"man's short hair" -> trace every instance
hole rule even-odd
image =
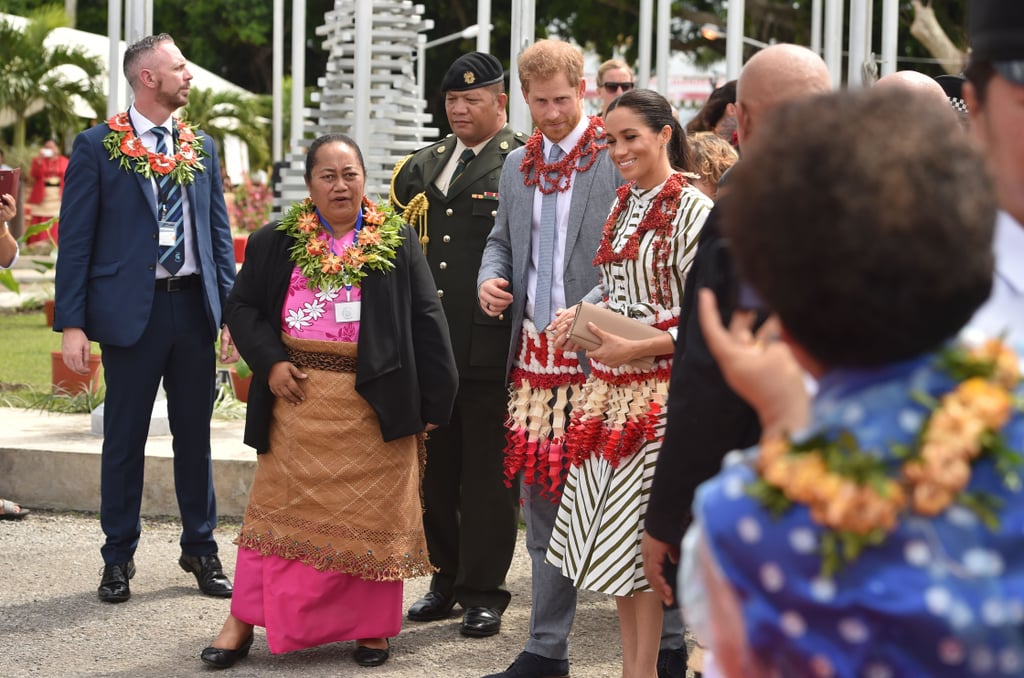
[[[577,87],[583,78],[584,66],[583,56],[579,49],[566,42],[554,39],[543,39],[537,41],[524,50],[519,56],[517,61],[521,86],[524,91],[529,91],[530,82],[534,80],[548,80],[560,73],[564,74],[572,87]]]
[[[730,172],[730,190],[721,200],[723,227],[740,273],[803,348],[827,366],[870,366],[902,360],[930,351],[955,335],[990,294],[994,261],[991,244],[996,203],[980,156],[943,107],[925,105],[914,92],[871,90],[830,94],[783,105],[768,118],[766,130],[744,148],[744,157]]]
[[[123,60],[123,72],[130,87],[134,88],[139,74],[144,56],[153,52],[160,43],[167,41],[174,42],[172,36],[166,33],[161,33],[144,37],[127,47]]]
[[[632,70],[627,63],[619,59],[610,59],[603,62],[599,67],[596,76],[597,86],[600,86],[604,84],[604,77],[607,72],[611,70],[618,69],[624,70],[630,73],[632,79]]]

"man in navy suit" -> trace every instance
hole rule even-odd
[[[77,135],[67,171],[61,210],[61,253],[56,272],[55,331],[61,331],[63,360],[73,370],[85,372],[91,341],[100,342],[106,383],[101,481],[101,524],[107,540],[101,550],[105,565],[98,593],[100,600],[116,603],[130,598],[129,580],[135,573],[133,558],[141,533],[140,512],[143,485],[144,453],[152,408],[162,378],[167,395],[169,423],[173,436],[175,487],[183,526],[180,566],[195,575],[202,593],[229,598],[233,587],[222,571],[213,534],[217,518],[211,462],[210,429],[215,383],[215,341],[221,322],[221,309],[235,278],[232,242],[214,142],[173,117],[173,113],[187,103],[191,78],[185,59],[169,34],[146,37],[126,49],[123,68],[135,100],[129,111]],[[226,327],[221,336],[221,360],[237,360]]]

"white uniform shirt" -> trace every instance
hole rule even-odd
[[[1002,336],[1020,353],[1024,353],[1024,227],[1009,214],[999,210],[996,221],[993,243],[995,259],[995,269],[992,292],[988,300],[975,314],[967,326],[972,333],[979,332],[991,337]]]

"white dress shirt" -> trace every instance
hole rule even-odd
[[[152,131],[154,127],[161,126],[172,133],[172,138],[166,141],[169,148],[174,143],[173,136],[175,125],[172,117],[160,123],[154,123],[146,118],[132,106],[129,110],[130,118],[136,133],[146,148],[154,152],[158,141],[158,134]],[[186,276],[195,274],[199,271],[194,251],[191,212],[186,188],[183,184],[181,191],[183,200],[184,236],[184,249],[185,257],[183,265],[174,276]],[[163,266],[158,264],[156,278],[164,278],[173,276]],[[151,181],[155,205],[159,203],[157,185],[155,178]],[[206,143],[213,143],[211,139],[207,138]]]
[[[573,170],[568,190],[557,194],[555,238],[553,248],[550,305],[552,316],[559,309],[565,308],[566,304],[564,285],[565,249],[569,216],[576,170]],[[531,256],[527,274],[527,287],[526,316],[532,319],[534,315],[534,308],[539,259],[541,214],[544,195],[538,186],[535,190],[532,213],[531,244]],[[574,129],[564,138],[558,142],[563,152],[563,158],[569,154],[579,141],[590,123],[589,117],[582,114],[580,120]],[[555,143],[543,136],[543,152],[545,161],[549,157],[550,149]]]

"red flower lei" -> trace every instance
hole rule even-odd
[[[544,194],[567,191],[571,183],[572,171],[585,172],[596,162],[599,152],[607,148],[605,131],[601,117],[591,115],[589,124],[580,139],[571,152],[555,163],[546,163],[543,151],[543,136],[539,129],[534,132],[525,144],[525,153],[520,166],[526,188],[536,186]]]
[[[618,187],[616,205],[606,221],[601,242],[593,262],[595,266],[628,260],[636,260],[639,254],[639,242],[645,232],[653,230],[658,234],[652,245],[654,257],[654,268],[658,283],[655,291],[656,301],[665,308],[671,296],[670,285],[670,276],[667,271],[674,220],[678,210],[683,186],[688,183],[681,173],[672,173],[658,194],[652,201],[643,218],[625,244],[617,253],[613,250],[612,243],[620,218],[629,202],[630,192],[635,182]]]
[[[147,151],[140,138],[136,136],[128,112],[120,112],[107,120],[110,131],[104,138],[103,143],[111,160],[117,160],[123,169],[136,172],[147,178],[170,174],[173,180],[180,185],[187,185],[194,181],[196,171],[206,172],[201,160],[206,156],[202,143],[203,137],[196,136],[194,127],[179,119],[173,119],[177,130],[178,151],[172,155]]]

